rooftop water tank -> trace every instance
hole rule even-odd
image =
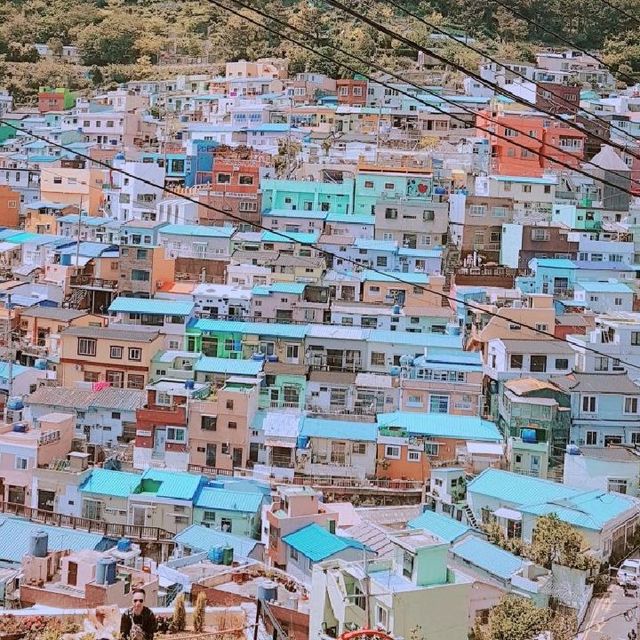
[[[36,531],[30,536],[29,551],[29,555],[41,558],[45,558],[48,553],[48,534],[44,531]]]
[[[41,358],[37,359],[36,358],[34,365],[36,369],[41,370],[46,370],[47,368],[47,363],[46,359]]]
[[[266,581],[262,584],[258,585],[257,594],[258,600],[266,602],[271,602],[277,600],[278,592],[278,587],[276,583],[271,581]]]
[[[195,384],[194,380],[185,380],[185,381],[184,385],[186,390],[193,390],[195,386]]]
[[[521,429],[521,436],[523,443],[537,444],[537,435],[535,429]]]
[[[227,566],[231,566],[233,561],[234,552],[234,548],[231,546],[226,546],[222,549],[223,553],[223,564]]]
[[[389,370],[389,374],[392,376],[399,376],[401,372],[401,368],[398,366],[391,366]]]
[[[7,408],[12,411],[21,411],[24,407],[24,403],[20,397],[15,396],[8,399]]]
[[[13,423],[12,430],[13,432],[20,433],[26,433],[28,429],[27,424],[25,423],[19,422],[14,424]]]
[[[117,550],[123,552],[127,552],[131,550],[131,542],[128,538],[122,538],[118,541],[117,546]]]
[[[401,309],[400,305],[396,304],[392,306],[392,315],[400,315],[401,311]]]
[[[251,359],[255,361],[260,361],[265,360],[265,354],[259,352],[255,352],[257,353],[252,354]]]
[[[208,559],[212,562],[216,564],[222,564],[224,556],[222,547],[214,547],[209,550],[207,555]]]
[[[117,560],[114,558],[100,558],[97,563],[96,570],[96,583],[103,585],[113,585],[116,581],[116,574]]]

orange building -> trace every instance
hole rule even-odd
[[[338,104],[342,105],[357,106],[365,106],[367,101],[367,94],[368,84],[366,79],[340,79],[336,81],[337,89]]]
[[[9,187],[5,185],[0,185],[0,226],[16,228],[19,226],[19,214],[20,194]]]
[[[490,135],[480,131],[479,134],[489,138],[491,143],[492,172],[504,175],[540,177],[545,170],[557,167],[555,160],[559,160],[576,168],[584,158],[587,136],[558,121],[545,118],[541,116],[518,113],[498,113],[483,111],[477,115],[476,125],[495,132]]]

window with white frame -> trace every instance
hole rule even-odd
[[[18,470],[26,470],[28,467],[28,459],[23,457],[17,456],[16,455],[15,462],[15,468]]]
[[[385,630],[389,629],[388,628],[389,620],[389,613],[387,609],[378,604],[376,606],[376,612],[375,616],[376,626]]]
[[[409,462],[420,462],[421,458],[421,452],[416,450],[409,450],[407,456],[408,463]]]
[[[110,358],[113,359],[122,359],[123,355],[123,347],[121,346],[112,345],[110,348]]]
[[[582,395],[582,411],[588,413],[593,413],[597,412],[597,397],[589,395]]]
[[[585,444],[589,446],[596,446],[598,443],[598,432],[596,431],[587,431],[585,435]]]
[[[139,348],[129,348],[128,352],[129,358],[129,360],[136,361],[141,361],[142,357],[142,350]]]
[[[156,391],[156,399],[155,404],[162,406],[170,406],[172,403],[172,398],[170,394],[160,391]]]
[[[385,458],[390,459],[400,459],[400,447],[393,445],[385,445]]]
[[[426,455],[429,456],[436,456],[438,455],[439,447],[439,443],[428,442],[424,442],[424,450]]]
[[[638,397],[625,397],[624,402],[624,414],[638,414]]]
[[[431,413],[448,413],[449,407],[449,396],[445,395],[431,395],[429,399],[429,409]]]
[[[182,443],[186,442],[186,429],[179,427],[167,427],[167,441]]]
[[[608,478],[608,486],[607,491],[611,492],[615,492],[625,494],[627,493],[627,486],[628,482],[626,479],[622,479]]]

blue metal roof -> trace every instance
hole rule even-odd
[[[368,340],[371,342],[376,342],[390,344],[407,345],[418,348],[427,347],[437,348],[459,349],[462,353],[462,339],[461,335],[452,335],[433,333],[412,333],[400,331],[378,330],[371,330]]]
[[[453,545],[451,550],[452,554],[459,557],[473,565],[482,569],[493,575],[505,580],[509,580],[513,575],[522,568],[523,563],[522,559],[486,541],[474,536],[471,536]]]
[[[59,551],[68,550],[72,551],[95,550],[103,550],[114,546],[115,542],[105,539],[102,535],[78,531],[73,529],[44,525],[15,518],[0,516],[0,561],[14,563],[20,563],[25,555],[29,553],[29,548],[31,536],[36,533],[42,531],[48,534],[48,551]]]
[[[587,281],[579,281],[575,283],[575,288],[581,288],[588,292],[601,293],[623,293],[632,294],[633,290],[625,284],[617,281],[613,282]]]
[[[148,469],[142,476],[142,480],[150,480],[156,482],[161,482],[160,486],[155,493],[159,497],[178,499],[192,501],[200,487],[205,481],[203,476],[193,474],[153,469]]]
[[[133,298],[120,296],[113,301],[109,308],[109,312],[118,312],[141,313],[156,315],[186,316],[191,314],[195,306],[194,302],[155,299]]]
[[[284,282],[280,283],[273,283],[269,285],[262,285],[254,286],[252,290],[252,295],[269,295],[273,293],[300,295],[304,292],[306,285],[305,283],[296,283],[298,282],[291,283]]]
[[[420,258],[441,258],[443,252],[442,248],[438,248],[428,249],[419,249],[401,248],[397,251],[399,256],[404,256]]]
[[[571,269],[577,268],[575,262],[571,260],[562,258],[534,258],[536,267],[552,268]]]
[[[365,545],[358,541],[353,539],[333,534],[326,529],[315,523],[313,523],[283,537],[282,540],[288,545],[312,561],[317,562],[324,560],[342,551],[349,549],[366,549]]]
[[[282,234],[271,231],[263,231],[261,238],[261,242],[283,243],[313,244],[317,242],[320,234],[319,232],[302,233],[298,232],[291,232],[281,231]]]
[[[196,321],[194,328],[207,332],[237,333],[247,335],[259,335],[300,339],[304,338],[307,332],[307,325],[301,325],[251,322],[216,320],[204,318]]]
[[[15,363],[13,363],[11,374],[13,381],[20,375],[25,372],[31,370],[31,368]],[[0,379],[4,382],[8,381],[9,373],[9,364],[6,362],[0,362]]]
[[[398,244],[393,241],[369,239],[365,238],[355,238],[354,246],[358,249],[387,252],[396,252],[398,249]]]
[[[216,226],[189,225],[183,224],[170,224],[163,227],[158,231],[159,235],[171,234],[198,237],[209,237],[230,238],[236,230],[233,226],[224,226],[220,227]]]
[[[377,414],[378,427],[398,427],[405,430],[411,434],[471,441],[503,442],[503,437],[495,424],[475,416],[469,416],[438,413],[414,413],[397,411],[393,413]]]
[[[262,502],[264,496],[260,493],[249,493],[233,491],[226,489],[210,487],[203,487],[195,502],[195,507],[206,509],[240,512],[255,514],[259,512]]]
[[[419,516],[407,522],[409,528],[425,530],[450,543],[472,530],[469,526],[465,525],[450,517],[428,510]]]
[[[362,276],[362,281],[389,282],[401,284],[403,283],[427,285],[429,281],[428,274],[416,273],[392,272],[379,272],[370,270],[366,270]]]
[[[262,212],[262,218],[271,218],[278,217],[296,219],[306,219],[323,220],[327,219],[329,213],[324,211],[314,210],[305,210],[275,209],[269,209]]]
[[[331,222],[351,224],[368,225],[375,225],[375,216],[368,214],[354,214],[339,212],[329,212],[326,218],[327,222]]]
[[[195,551],[207,551],[217,547],[231,546],[234,550],[234,556],[247,557],[251,554],[259,542],[250,538],[221,532],[202,525],[192,525],[179,532],[174,538],[175,542]]]
[[[299,436],[333,439],[339,439],[375,442],[377,438],[378,426],[376,423],[366,423],[350,421],[332,420],[319,419],[304,417]]]
[[[237,375],[256,376],[263,369],[264,360],[240,359],[220,358],[214,357],[202,356],[196,363],[193,371],[207,373],[219,373],[227,375]]]
[[[95,468],[79,488],[80,492],[92,493],[115,497],[128,498],[140,484],[141,480],[141,475],[133,473],[111,470]]]

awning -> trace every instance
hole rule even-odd
[[[514,521],[522,521],[522,515],[520,512],[504,507],[502,507],[493,512],[493,515],[498,518],[502,518]]]
[[[291,441],[281,440],[270,438],[265,438],[265,446],[270,447],[277,447],[288,448],[292,449],[296,448],[296,441]]]

